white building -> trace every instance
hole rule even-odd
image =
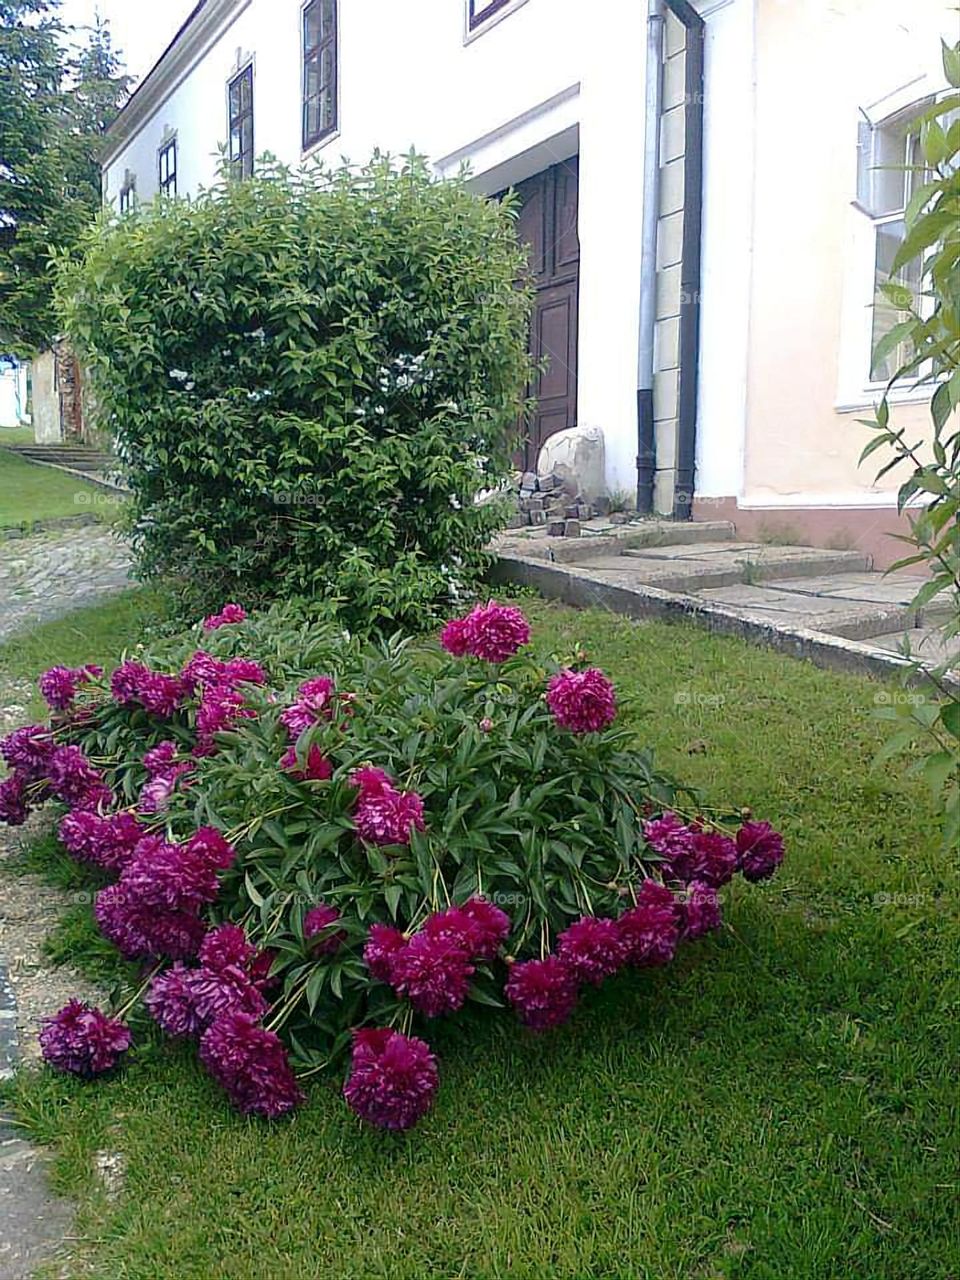
[[[366,160],[374,149],[424,152],[443,176],[469,163],[477,190],[490,194],[518,184],[525,200],[520,230],[533,247],[538,289],[532,340],[535,353],[552,356],[540,383],[530,458],[547,434],[576,425],[603,429],[606,485],[681,516],[732,517],[743,535],[789,527],[815,542],[845,537],[889,560],[881,532],[896,527],[894,474],[878,490],[856,461],[868,433],[856,423],[879,395],[881,370],[870,369],[871,337],[889,319],[873,307],[876,283],[899,231],[906,188],[872,179],[869,164],[905,156],[911,113],[946,88],[940,64],[940,34],[955,40],[955,12],[935,0],[649,0],[542,0],[201,0],[111,128],[104,168],[104,199],[122,209],[163,189],[185,195],[213,179],[221,145],[242,171],[268,150],[290,165],[318,152],[331,162]],[[902,419],[925,423],[928,392],[903,393]]]

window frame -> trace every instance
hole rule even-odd
[[[229,76],[226,87],[227,105],[227,158],[232,178],[241,181],[253,176],[255,165],[255,89],[253,60],[251,59]],[[234,117],[232,106],[233,88],[243,80],[249,80],[249,110],[240,110]],[[250,142],[249,155],[243,150],[243,123],[249,117],[250,123]],[[240,149],[236,157],[232,153],[232,142],[235,129],[239,129],[240,137]]]
[[[301,153],[305,154],[316,149],[338,134],[340,125],[340,6],[338,0],[331,0],[333,12],[332,32],[322,36],[319,43],[308,50],[306,43],[307,14],[316,5],[321,7],[325,0],[307,0],[300,7],[300,59],[301,81],[300,107],[301,117]],[[314,134],[308,134],[307,117],[308,98],[307,91],[308,60],[321,62],[324,50],[332,47],[332,122]],[[323,89],[315,97],[319,103]]]
[[[178,142],[177,134],[173,134],[158,146],[157,161],[158,191],[160,195],[172,198],[177,196]],[[172,156],[172,165],[168,161],[166,177],[164,175],[164,158]]]
[[[495,26],[525,4],[528,0],[464,0],[464,44],[468,44]]]
[[[137,207],[136,175],[127,170],[118,195],[118,206],[119,212],[122,216],[132,211]]]

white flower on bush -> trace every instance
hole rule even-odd
[[[172,369],[168,371],[168,375],[171,379],[182,383],[187,381],[189,378],[189,374],[187,371],[179,369]]]

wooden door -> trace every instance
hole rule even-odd
[[[529,421],[527,437],[519,461],[524,469],[535,469],[540,446],[550,434],[576,424],[578,283],[579,279],[578,198],[578,157],[574,157],[519,183],[516,189],[522,202],[518,220],[518,236],[529,248],[528,270],[536,291],[530,331],[530,352],[535,361],[547,362],[528,389],[528,395],[535,400]]]

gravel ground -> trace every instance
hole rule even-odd
[[[0,1077],[9,1074],[20,1060],[29,1064],[38,1061],[37,1032],[42,1019],[57,1011],[70,997],[97,1000],[98,992],[77,973],[66,967],[49,967],[42,958],[43,941],[64,908],[75,901],[75,895],[47,885],[35,876],[8,874],[7,863],[36,835],[49,828],[50,817],[39,811],[18,829],[0,825]],[[53,619],[128,586],[129,553],[106,529],[86,527],[4,542],[0,548],[0,640],[43,620]],[[26,1280],[40,1263],[55,1256],[69,1232],[73,1206],[50,1192],[44,1170],[46,1154],[23,1139],[13,1117],[0,1111],[0,1280]],[[0,679],[0,736],[26,720],[31,683]],[[119,1177],[118,1157],[105,1152],[110,1170]]]

